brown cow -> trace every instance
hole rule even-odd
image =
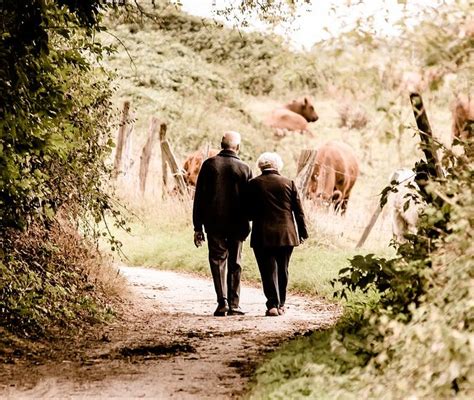
[[[218,154],[219,150],[212,148],[210,148],[206,154],[206,150],[198,150],[190,154],[186,159],[183,165],[183,176],[186,183],[189,187],[195,187],[197,180],[198,175],[201,168],[202,164],[207,158],[212,157]]]
[[[453,103],[452,108],[452,135],[453,139],[458,138],[464,140],[472,138],[474,134],[474,99],[472,96],[458,95]]]
[[[292,131],[309,132],[308,127],[308,123],[317,121],[319,117],[316,112],[314,106],[310,97],[306,96],[301,99],[294,100],[284,105],[273,110],[269,116],[265,121],[265,124],[277,130],[278,132],[282,132],[286,130]]]
[[[343,215],[346,210],[349,197],[352,189],[359,173],[359,166],[356,157],[352,148],[343,142],[333,141],[329,141],[318,149],[313,172],[308,189],[308,197],[314,199],[319,205],[323,204],[327,206],[333,204],[336,211],[340,211]]]

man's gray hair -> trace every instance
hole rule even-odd
[[[223,135],[221,143],[221,147],[224,149],[236,149],[239,147],[241,140],[241,134],[235,131],[226,131]]]
[[[279,171],[283,168],[283,162],[281,158],[277,153],[271,152],[263,152],[259,157],[257,161],[257,165],[259,169],[263,171],[265,169],[273,169]]]

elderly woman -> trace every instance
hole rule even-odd
[[[249,219],[253,222],[252,226],[251,243],[260,271],[264,293],[267,299],[267,316],[277,316],[285,313],[285,304],[288,279],[288,267],[293,248],[303,242],[308,236],[304,214],[296,187],[294,182],[279,173],[283,165],[282,159],[278,154],[266,152],[259,157],[257,164],[262,173],[257,177],[249,181],[247,197],[246,199]]]

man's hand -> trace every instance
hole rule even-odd
[[[205,238],[204,233],[200,231],[196,231],[195,233],[194,231],[194,243],[197,248],[201,246],[205,240]]]

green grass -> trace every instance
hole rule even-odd
[[[137,219],[130,223],[131,233],[123,231],[115,231],[115,235],[123,244],[122,250],[127,258],[125,262],[135,266],[145,266],[168,270],[185,271],[211,277],[208,262],[207,242],[198,250],[193,244],[193,229],[190,223],[185,221],[189,218],[189,211],[182,210],[181,213],[169,215],[165,212],[161,215],[141,221]],[[332,297],[332,288],[329,281],[337,276],[339,270],[348,265],[348,259],[359,252],[355,250],[342,250],[334,251],[325,247],[318,246],[313,239],[300,246],[295,248],[290,265],[289,290],[305,294]],[[252,283],[260,283],[260,277],[253,253],[248,240],[244,243],[242,262],[243,268],[243,280]]]
[[[340,377],[344,371],[340,369],[350,361],[352,365],[357,365],[358,359],[352,354],[342,357],[331,351],[331,331],[315,332],[309,337],[298,338],[285,344],[269,356],[263,364],[257,370],[251,390],[247,397],[252,400],[271,399],[298,399],[302,398],[313,399],[334,399],[333,395],[329,395],[325,390],[325,380],[329,371],[337,373]]]

